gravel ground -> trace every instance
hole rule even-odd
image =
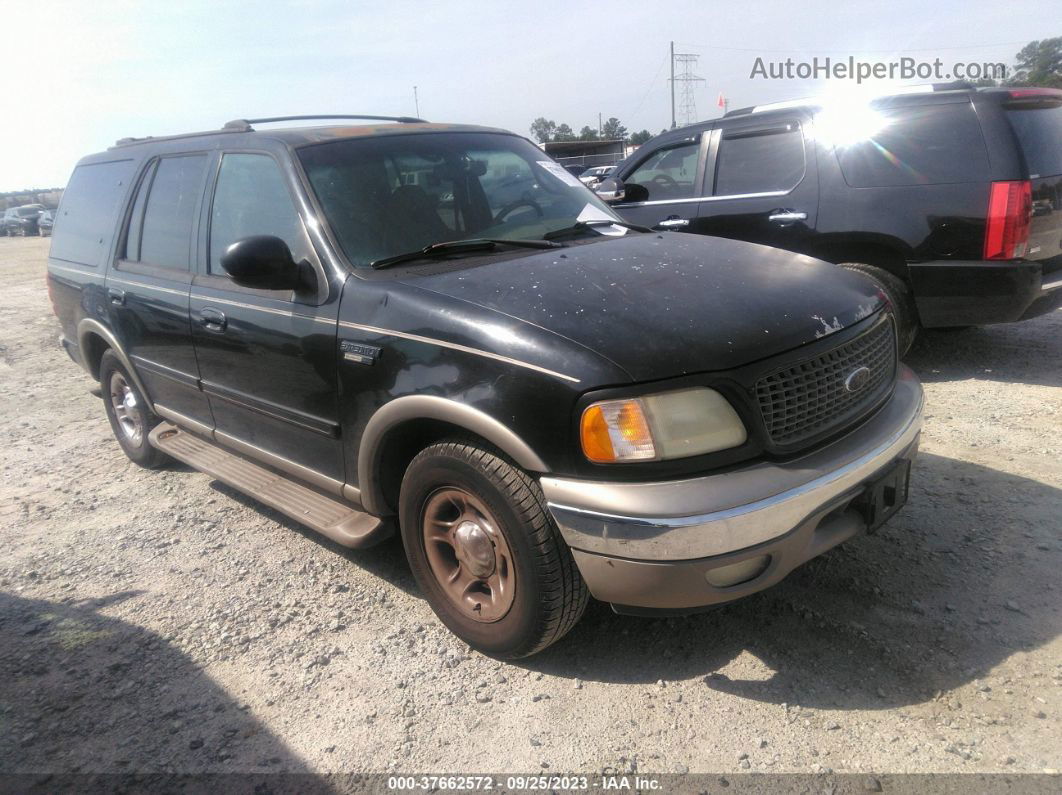
[[[149,473],[129,463],[116,446],[90,379],[61,352],[44,284],[46,239],[0,238],[7,307],[0,320],[0,503],[5,549],[0,564],[0,772],[117,771],[722,772],[1041,772],[1062,768],[1062,654],[1059,571],[1062,567],[1062,311],[1024,324],[924,335],[908,358],[927,385],[927,418],[909,506],[877,535],[860,538],[799,570],[774,590],[710,613],[667,621],[620,617],[596,603],[566,640],[533,659],[506,665],[474,653],[444,630],[418,593],[396,541],[362,553],[345,550],[187,467]]]

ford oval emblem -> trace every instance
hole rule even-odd
[[[852,393],[858,392],[866,386],[870,379],[871,375],[871,369],[865,366],[860,366],[847,375],[844,381],[844,387],[847,392]]]

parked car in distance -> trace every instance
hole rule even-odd
[[[47,209],[40,212],[38,219],[38,231],[41,237],[51,236],[54,221],[54,210]]]
[[[563,167],[571,174],[577,178],[587,170],[587,166],[580,164],[564,164]]]
[[[151,469],[178,458],[348,547],[367,547],[397,530],[422,594],[446,626],[476,649],[505,659],[533,654],[562,637],[579,619],[591,595],[629,613],[683,612],[730,601],[773,585],[802,563],[863,532],[875,530],[904,504],[921,426],[922,389],[898,359],[893,316],[871,282],[826,263],[746,242],[651,232],[626,223],[532,142],[502,130],[351,116],[343,126],[255,129],[261,120],[236,120],[213,132],[124,141],[78,163],[63,196],[48,260],[49,291],[67,351],[98,383],[117,444],[133,462]],[[533,183],[514,200],[506,182],[525,174]]]
[[[586,185],[591,187],[595,185],[612,174],[617,167],[613,165],[611,166],[600,166],[591,168],[583,172],[580,176],[580,180]]]
[[[758,242],[837,263],[870,276],[891,299],[899,320],[903,350],[910,345],[919,327],[953,327],[1017,321],[1045,313],[1062,304],[1062,89],[958,87],[953,84],[921,87],[861,104],[782,103],[733,111],[721,119],[671,131],[652,140],[617,168],[616,178],[597,187],[625,219],[649,226]]]
[[[36,203],[7,209],[4,213],[2,223],[4,234],[12,236],[38,235],[38,217],[44,206]]]

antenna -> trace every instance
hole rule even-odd
[[[706,83],[705,79],[693,73],[700,55],[689,53],[675,53],[672,48],[672,114],[673,118],[672,125],[676,126],[676,118],[674,92],[676,83],[681,83],[681,95],[678,108],[678,120],[683,126],[695,123],[697,118],[695,91],[696,83]],[[676,65],[681,69],[679,75],[674,77]]]

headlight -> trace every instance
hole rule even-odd
[[[747,431],[730,403],[717,391],[702,387],[653,394],[638,398],[597,402],[584,409],[580,424],[580,436],[584,456],[596,463],[606,463],[659,460],[688,457],[739,446],[747,440]]]

